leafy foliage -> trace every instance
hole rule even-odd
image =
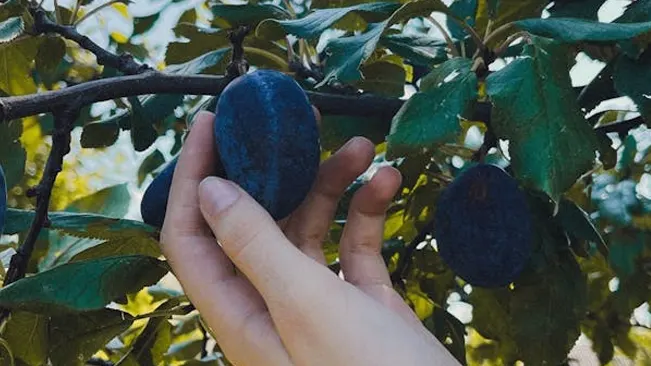
[[[578,337],[584,334],[602,365],[622,356],[639,365],[649,364],[651,279],[651,136],[647,125],[651,116],[651,0],[636,0],[625,6],[621,16],[608,23],[599,18],[604,1],[492,0],[334,1],[242,2],[172,0],[144,2],[110,1],[103,6],[83,0],[45,3],[49,19],[84,31],[92,41],[113,53],[130,53],[136,59],[166,73],[178,75],[223,75],[234,53],[228,34],[244,25],[251,28],[242,45],[245,59],[253,68],[272,68],[291,74],[306,91],[352,97],[360,93],[383,96],[399,105],[392,115],[323,113],[320,128],[322,158],[326,158],[353,136],[367,136],[376,146],[375,164],[393,164],[403,173],[402,187],[386,215],[383,256],[397,288],[425,325],[463,365],[569,364]],[[172,278],[158,245],[158,231],[133,213],[152,177],[180,151],[189,122],[201,110],[215,111],[216,97],[178,94],[151,94],[118,98],[86,107],[76,120],[70,148],[53,190],[48,226],[40,232],[24,278],[0,289],[0,305],[12,310],[0,334],[0,357],[4,365],[84,365],[91,357],[122,365],[162,365],[229,364],[216,346],[205,347],[213,338]],[[502,166],[528,194],[533,226],[533,252],[522,274],[510,285],[491,289],[468,285],[441,259],[431,225],[441,192],[466,166],[478,161]],[[99,64],[98,58],[75,42],[57,34],[35,35],[27,0],[10,0],[0,4],[0,97],[15,97],[65,88],[119,75],[121,71]],[[36,215],[34,200],[25,193],[40,181],[56,126],[48,113],[0,123],[0,164],[6,176],[9,208],[0,245],[7,255],[20,248]],[[331,268],[338,268],[337,248],[351,195],[364,183],[360,178],[344,195],[324,247]],[[601,65],[582,85],[574,77],[590,65]],[[423,237],[421,245],[409,247],[411,240]]]

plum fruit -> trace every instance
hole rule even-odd
[[[5,177],[4,172],[0,165],[0,237],[2,234],[4,229],[5,219],[7,207],[7,194],[6,181]]]
[[[217,103],[214,130],[216,146],[225,169],[226,177],[239,185],[270,213],[275,220],[284,218],[297,208],[310,190],[318,172],[320,160],[320,150],[319,133],[314,110],[305,92],[294,79],[280,72],[271,70],[258,70],[237,78],[224,89]]]
[[[178,156],[168,163],[154,179],[144,193],[141,203],[141,215],[145,223],[159,228],[162,227],[165,216],[174,170],[178,160]]]
[[[443,260],[458,276],[471,285],[481,287],[503,287],[514,281],[523,270],[529,259],[532,249],[533,225],[525,194],[518,186],[517,181],[502,169],[494,165],[480,163],[463,170],[442,193],[437,202],[434,234],[439,252]]]
[[[235,182],[249,194],[277,220],[287,217],[305,198],[316,178],[320,162],[320,144],[315,112],[305,92],[294,79],[278,71],[266,70],[257,70],[234,79],[222,92],[217,102],[214,126],[215,154],[218,162],[217,175]],[[141,214],[145,223],[160,228],[163,224],[171,182],[176,164],[176,159],[169,163],[147,188],[141,203]]]

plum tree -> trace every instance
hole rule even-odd
[[[227,178],[238,184],[266,209],[274,219],[279,220],[290,214],[303,200],[312,186],[318,171],[320,159],[319,133],[314,111],[305,92],[294,79],[278,71],[272,70],[258,70],[235,79],[225,88],[217,103],[214,130],[216,146],[221,157]]]
[[[516,180],[499,167],[489,164],[478,163],[467,168],[443,191],[437,202],[437,210],[435,216],[435,236],[439,252],[442,258],[457,275],[472,285],[482,287],[498,287],[507,285],[516,279],[527,263],[531,252],[532,222],[525,195],[519,188]]]
[[[314,111],[304,91],[294,79],[280,72],[272,70],[258,70],[236,78],[226,87],[218,100],[214,125],[215,149],[218,165],[215,171],[218,176],[228,178],[241,186],[277,220],[287,216],[302,202],[315,180],[320,160],[319,134]],[[144,223],[160,228],[164,221],[169,193],[177,158],[174,158],[156,177],[147,189],[141,202],[141,213]]]

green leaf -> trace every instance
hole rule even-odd
[[[469,116],[477,96],[477,76],[470,70],[471,62],[467,59],[451,59],[425,77],[430,80],[426,88],[412,96],[401,108],[393,118],[391,130],[387,140],[387,157],[390,159],[397,156],[417,154],[425,149],[430,149],[456,136],[461,130],[459,117]],[[448,81],[443,80],[455,70],[458,74]]]
[[[636,269],[636,263],[645,249],[645,239],[643,234],[628,234],[626,235],[621,233],[617,236],[612,238],[610,242],[610,251],[608,259],[616,273],[621,279],[627,279],[635,273]]]
[[[291,14],[284,9],[274,4],[250,4],[234,5],[217,3],[210,7],[215,18],[212,22],[221,28],[233,28],[242,25],[254,26],[265,19],[291,19]]]
[[[66,54],[66,45],[64,39],[58,36],[48,36],[39,46],[35,62],[36,69],[40,75],[46,75],[53,74],[56,70]]]
[[[366,32],[358,36],[343,37],[330,40],[326,47],[326,51],[329,55],[325,63],[325,76],[323,81],[318,85],[322,85],[331,79],[336,79],[344,83],[357,81],[362,78],[359,68],[362,63],[368,59],[375,49],[382,34],[385,28],[388,23],[386,21],[381,23],[370,23]]]
[[[511,333],[518,347],[519,358],[526,364],[534,364],[538,365],[549,364],[559,365],[565,358],[574,345],[580,334],[580,322],[583,318],[586,308],[585,302],[587,291],[586,279],[568,250],[559,255],[557,263],[549,263],[543,274],[533,276],[516,281],[515,288],[509,307],[511,314]]]
[[[374,23],[369,23],[366,32],[359,35],[331,39],[327,44],[324,51],[328,54],[325,64],[325,77],[316,87],[322,86],[332,79],[336,79],[344,83],[355,82],[363,77],[359,70],[360,65],[366,61],[374,51],[385,29],[396,23],[418,16],[428,15],[434,11],[446,12],[450,10],[439,0],[419,0],[406,3],[397,10],[385,21]]]
[[[639,112],[646,121],[651,121],[651,48],[642,54],[638,60],[634,60],[622,54],[618,58],[615,64],[613,76],[615,89],[620,95],[630,97],[637,106]]]
[[[21,181],[23,178],[26,160],[26,152],[20,140],[23,130],[23,124],[21,119],[7,122],[0,123],[0,165],[4,171],[6,182],[6,189],[9,190]],[[9,220],[4,224],[10,224]]]
[[[623,40],[627,40],[640,35],[651,31],[651,21],[636,23],[607,23],[582,19],[570,18],[548,18],[544,19],[526,19],[517,21],[514,23],[517,28],[542,37],[552,38],[558,41],[570,43],[584,42],[588,41],[593,42],[610,42]]]
[[[186,42],[171,42],[167,47],[165,55],[165,62],[168,64],[178,64],[186,62],[210,52],[224,48],[230,47],[230,43],[227,32],[222,29],[217,29],[187,24],[181,24],[174,29],[181,36],[189,40]]]
[[[165,159],[163,155],[157,148],[156,150],[146,157],[140,166],[138,170],[138,184],[141,185],[146,178],[148,174],[161,166],[165,163]]]
[[[599,232],[592,222],[587,213],[571,200],[563,198],[559,204],[558,218],[565,229],[577,237],[586,240],[596,243],[601,251],[607,255],[608,249],[604,240]]]
[[[74,262],[100,258],[131,255],[141,255],[156,258],[162,256],[158,242],[152,238],[134,236],[127,238],[110,240],[87,249],[80,252],[71,258],[69,262]]]
[[[216,50],[208,52],[187,62],[180,64],[173,64],[166,67],[165,72],[175,74],[199,74],[221,62],[225,55],[229,52],[230,48],[221,48]]]
[[[101,148],[110,146],[117,142],[118,136],[119,138],[120,127],[114,119],[109,121],[100,121],[87,124],[83,128],[80,140],[81,147],[86,148]]]
[[[137,292],[144,287],[155,283],[163,277],[168,271],[164,262],[152,257],[137,255],[114,257],[68,263],[17,281],[5,287],[0,290],[0,306],[12,309],[18,309],[41,314],[54,314],[70,312],[81,312],[100,309],[125,294]]]
[[[281,39],[287,34],[291,34],[301,38],[310,40],[316,38],[322,33],[350,13],[358,13],[363,16],[366,15],[368,22],[377,22],[383,20],[400,7],[400,4],[395,2],[370,2],[341,8],[321,9],[315,10],[303,18],[288,20],[281,20],[269,19],[261,22],[256,29],[256,35],[268,39]]]
[[[361,71],[365,76],[363,80],[358,83],[359,88],[365,91],[384,96],[391,97],[401,97],[404,93],[406,73],[404,66],[398,64],[392,60],[381,60],[362,66]]]
[[[172,326],[169,322],[166,316],[149,318],[147,325],[135,341],[131,353],[138,365],[143,366],[151,366],[160,365],[164,360],[164,355],[171,345],[172,335]],[[162,312],[169,310],[179,305],[178,299],[170,299],[157,307],[155,311]]]
[[[148,31],[157,23],[161,16],[161,12],[157,12],[153,14],[143,17],[134,17],[133,23],[134,27],[133,35],[138,35],[144,33]],[[194,9],[190,9],[193,11],[194,13]]]
[[[543,10],[548,4],[550,0],[478,0],[478,5],[475,25],[475,29],[479,35],[485,34],[489,19],[492,20],[491,30],[495,30],[504,25],[518,20],[532,18],[540,18]],[[488,44],[489,47],[494,46],[508,35],[508,33],[501,38],[495,39],[493,43]]]
[[[525,48],[524,57],[516,60],[486,78],[487,92],[493,104],[491,124],[497,136],[509,140],[509,150],[515,175],[521,180],[547,193],[556,202],[562,193],[574,184],[578,177],[593,166],[596,151],[598,147],[594,131],[584,119],[576,101],[568,71],[569,67],[567,59],[568,50],[562,45],[552,40],[532,36],[532,44]]]
[[[130,131],[131,135],[131,140],[134,147],[135,151],[141,152],[145,150],[154,143],[158,136],[157,132],[153,126],[152,116],[148,114],[138,98],[139,97],[132,96],[128,98],[131,108],[131,112],[129,113],[131,122],[131,127]]]
[[[634,23],[648,21],[651,17],[651,0],[637,0],[630,3],[626,6],[625,10],[621,16],[615,20],[615,22],[622,23]]]
[[[477,9],[477,0],[455,0],[450,6],[450,10],[456,18],[466,22],[472,28],[475,24],[475,16]],[[468,36],[468,34],[458,23],[448,16],[446,22],[447,27],[450,31],[451,36],[455,39],[462,40]]]
[[[100,190],[92,194],[76,200],[69,204],[64,211],[79,213],[90,212],[112,217],[124,217],[127,213],[130,202],[130,194],[126,183],[108,187]]]
[[[417,35],[394,34],[392,35],[383,35],[380,40],[380,45],[386,47],[392,52],[408,60],[417,65],[428,66],[446,61],[447,59],[446,43],[442,40],[430,37]]]
[[[598,11],[606,0],[588,0],[584,1],[568,1],[562,2],[556,1],[552,7],[548,9],[551,18],[579,18],[591,20],[598,20]]]
[[[38,366],[45,365],[47,362],[49,341],[48,336],[48,327],[49,319],[42,315],[19,311],[14,311],[11,315],[2,336],[10,344],[14,358],[18,359],[28,365]]]
[[[467,365],[465,346],[465,325],[443,308],[436,306],[431,316],[425,319],[424,324],[430,332],[436,336],[436,337],[462,365]]]
[[[344,145],[348,140],[356,136],[363,136],[377,144],[383,142],[390,129],[390,119],[381,119],[369,117],[358,117],[342,115],[323,115],[320,127],[321,147],[327,151],[333,151],[338,149]]]
[[[112,339],[125,331],[130,327],[134,320],[130,314],[112,309],[101,309],[101,310],[78,314],[64,315],[57,315],[51,318],[49,329],[50,346],[49,351],[53,366],[84,366],[89,359]]]
[[[17,37],[22,34],[25,29],[25,25],[22,17],[12,17],[0,23],[0,44],[9,42],[13,40]]]
[[[134,102],[131,108],[122,110],[110,117],[100,121],[90,123],[84,126],[81,137],[81,144],[83,148],[102,147],[109,146],[115,143],[119,134],[120,129],[128,130],[132,128],[133,119],[136,118],[137,126],[144,122],[139,122],[147,119],[151,123],[145,126],[150,126],[154,123],[159,123],[172,114],[174,110],[183,101],[183,95],[175,94],[152,94],[144,96],[128,98]],[[147,128],[145,134],[149,139],[153,137],[153,130]],[[145,146],[147,140],[141,143]],[[140,101],[135,104],[135,100]]]
[[[0,48],[0,89],[10,95],[23,95],[36,93],[37,89],[36,85],[31,75],[31,65],[36,56],[39,45],[42,40],[37,37],[29,37],[24,39],[13,42],[10,47],[4,47]]]
[[[420,91],[426,92],[434,89],[440,85],[438,84],[444,83],[446,78],[451,74],[457,71],[464,74],[471,72],[472,61],[470,59],[459,57],[455,57],[435,68],[422,78],[420,84]]]
[[[48,216],[51,223],[49,229],[54,230],[60,230],[64,233],[77,236],[104,239],[112,239],[129,238],[137,236],[153,237],[154,233],[156,232],[154,228],[139,221],[114,218],[97,214],[60,211],[61,212],[49,212]],[[35,215],[35,211],[9,208],[7,211],[7,223],[4,230],[4,234],[14,234],[27,231],[31,225]]]
[[[28,2],[24,0],[9,0],[3,2],[0,6],[0,20],[5,20],[11,17],[20,15],[24,13],[28,8]]]

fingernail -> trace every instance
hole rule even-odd
[[[215,215],[229,207],[236,201],[240,194],[239,190],[234,185],[228,181],[217,177],[206,177],[201,183],[199,187],[199,192],[201,200],[204,201],[202,205],[209,215]]]

